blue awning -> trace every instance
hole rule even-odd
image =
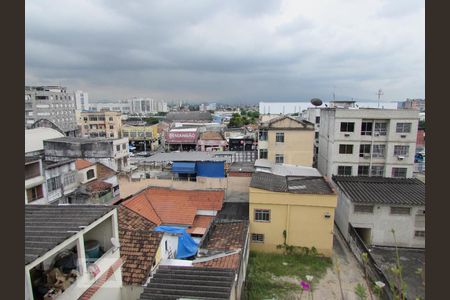
[[[174,162],[172,168],[172,172],[177,173],[192,174],[196,173],[196,166],[195,162]]]

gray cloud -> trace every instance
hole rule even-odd
[[[180,1],[100,1],[88,0],[48,1],[26,0],[26,84],[64,84],[70,88],[86,90],[93,99],[118,99],[134,96],[147,96],[166,99],[211,100],[219,101],[306,100],[312,97],[330,98],[334,88],[338,96],[365,99],[375,99],[375,90],[383,88],[386,100],[397,100],[409,97],[424,97],[424,1],[326,1],[237,1]]]

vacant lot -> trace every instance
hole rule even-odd
[[[289,294],[297,290],[300,292],[300,287],[299,283],[300,279],[305,279],[306,274],[314,276],[313,282],[317,284],[326,271],[332,264],[330,259],[316,256],[302,255],[289,255],[266,253],[250,252],[249,263],[247,278],[247,287],[245,293],[248,300],[257,299],[287,299]]]

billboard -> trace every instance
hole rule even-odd
[[[166,141],[167,143],[176,144],[180,144],[187,143],[196,144],[198,137],[197,132],[189,131],[191,132],[182,132],[172,131],[166,133]]]

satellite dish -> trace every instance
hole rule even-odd
[[[312,98],[310,102],[315,106],[321,106],[323,104],[322,100],[317,98]]]
[[[115,249],[120,248],[120,244],[118,240],[119,239],[117,239],[113,237],[111,238],[111,242],[113,246]]]

